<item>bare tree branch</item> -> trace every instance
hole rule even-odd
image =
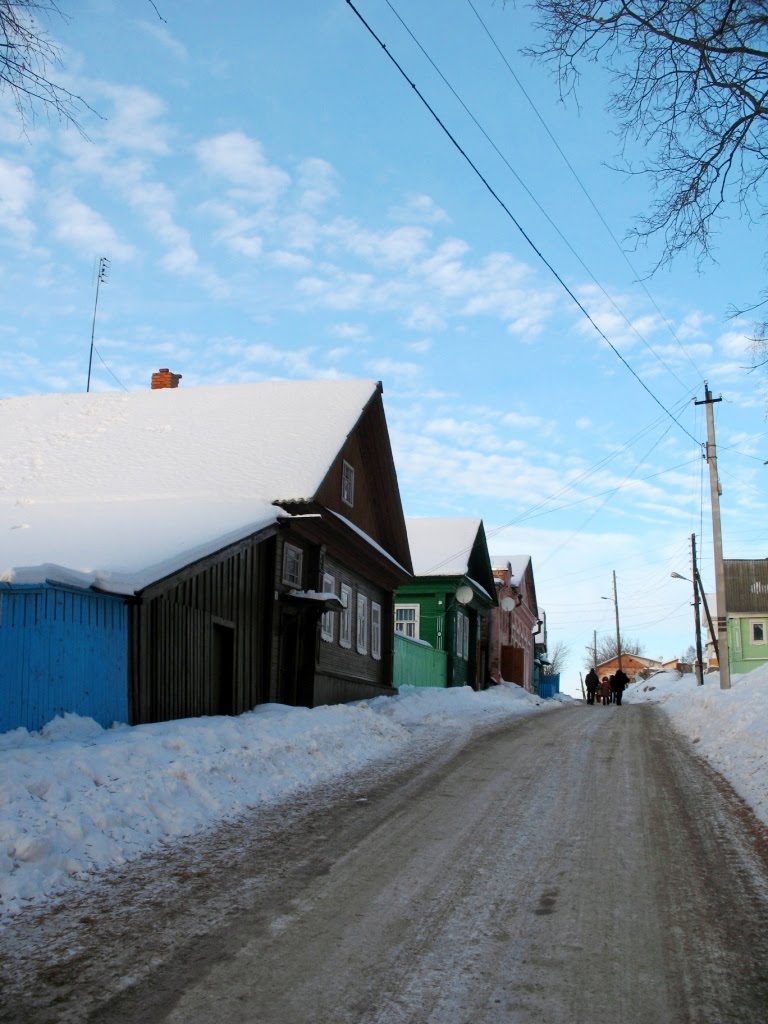
[[[617,116],[622,152],[628,152],[632,143],[639,142],[646,156],[639,165],[624,168],[650,177],[656,197],[649,211],[639,217],[634,233],[639,240],[659,236],[663,244],[659,265],[669,262],[681,251],[691,248],[700,260],[712,257],[713,235],[729,205],[755,220],[765,216],[765,178],[768,168],[768,0],[532,0],[545,41],[528,51],[554,68],[563,97],[577,90],[580,67],[587,62],[603,64],[613,76],[613,91],[608,104]]]
[[[69,124],[85,135],[79,119],[84,110],[96,113],[83,98],[51,78],[53,68],[61,65],[61,55],[58,47],[42,26],[41,19],[66,19],[54,0],[0,0],[0,91],[8,90],[21,122],[22,130],[35,123],[38,112],[43,111]]]

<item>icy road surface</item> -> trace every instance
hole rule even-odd
[[[461,748],[425,751],[413,764],[369,771],[350,784],[250,818],[164,856],[134,864],[48,913],[16,919],[0,935],[3,986],[0,1020],[20,1024],[212,1024],[678,1024],[764,1024],[768,1018],[768,850],[765,831],[725,784],[673,736],[660,712],[648,706],[574,707],[488,730]]]

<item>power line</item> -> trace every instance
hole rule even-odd
[[[698,445],[699,441],[690,433],[651,390],[598,325],[572,290],[537,246],[507,205],[498,194],[408,75],[395,57],[391,54],[386,45],[357,9],[351,0],[346,0],[347,4],[414,92],[447,137],[510,220],[526,242],[539,259],[547,268],[601,338],[607,343],[617,357],[656,404]]]
[[[507,158],[421,43],[396,9],[390,0],[384,1],[413,41],[475,125],[512,174],[518,183],[550,225],[589,277],[629,328],[656,359],[682,387],[688,391],[688,387],[643,336],[595,275]],[[522,86],[517,82],[526,97],[532,103]],[[664,321],[663,315],[656,305],[657,310]]]
[[[467,0],[468,4],[520,90],[571,173],[583,193],[634,276],[637,284],[641,287],[661,318],[674,340],[679,346],[700,379],[703,379],[703,375],[682,343],[635,268],[573,166],[539,111],[481,16],[477,10],[472,0]]]

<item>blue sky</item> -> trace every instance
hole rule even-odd
[[[111,258],[110,280],[100,288],[92,389],[147,388],[151,372],[163,365],[183,374],[182,387],[278,377],[358,376],[381,379],[406,515],[481,516],[492,554],[531,554],[539,602],[547,612],[550,640],[571,646],[565,683],[577,687],[586,643],[613,630],[612,571],[616,570],[622,630],[650,656],[676,657],[694,640],[689,586],[669,573],[690,574],[689,536],[697,533],[704,584],[713,589],[709,486],[699,444],[706,436],[701,399],[706,378],[716,397],[725,557],[765,557],[767,434],[764,379],[746,372],[748,320],[727,320],[729,307],[754,302],[764,282],[763,231],[734,216],[721,222],[716,263],[699,269],[691,255],[647,278],[659,251],[618,245],[651,199],[642,178],[613,171],[618,149],[600,72],[589,71],[576,102],[561,103],[555,81],[518,52],[534,36],[527,8],[485,0],[444,0],[438,20],[428,0],[362,0],[357,6],[534,244],[640,379],[643,386],[585,317],[343,0],[222,5],[159,0],[160,19],[150,3],[83,2],[66,5],[69,21],[51,25],[64,52],[64,82],[101,115],[82,114],[86,137],[42,116],[24,135],[6,97],[0,97],[0,396],[85,390],[98,257]],[[479,130],[443,77],[482,126]]]

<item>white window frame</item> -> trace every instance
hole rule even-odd
[[[351,648],[351,605],[352,589],[349,585],[342,583],[340,589],[340,598],[343,605],[343,609],[339,616],[339,643],[341,647],[347,648]]]
[[[366,654],[368,650],[369,610],[369,604],[368,597],[362,594],[358,593],[357,598],[356,633],[356,649],[359,654]]]
[[[321,618],[321,639],[327,642],[334,642],[334,631],[335,611],[328,610],[324,612]],[[324,573],[322,579],[322,591],[325,593],[335,593],[335,577],[328,573]]]
[[[768,643],[768,639],[767,637],[768,631],[765,620],[750,620],[750,636],[751,644],[755,646],[763,645]],[[762,632],[762,639],[756,639],[755,634],[755,627],[759,627]]]
[[[344,460],[342,466],[342,472],[341,495],[342,502],[350,507],[354,507],[355,470],[351,463]]]
[[[371,655],[374,660],[381,660],[382,652],[382,614],[381,605],[376,602],[371,602]]]
[[[468,660],[469,646],[469,618],[464,612],[456,610],[456,643],[455,647],[456,655],[463,658],[464,660]]]
[[[420,604],[395,604],[395,614],[394,631],[405,636],[414,639],[420,639]],[[412,611],[415,613],[413,619],[398,619],[398,611]],[[413,625],[413,633],[409,632],[408,627]]]
[[[286,542],[283,549],[282,576],[282,580],[283,584],[292,587],[301,588],[302,582],[303,560],[303,553],[302,549]],[[293,574],[289,571],[289,556],[296,555],[295,562],[296,568]]]

